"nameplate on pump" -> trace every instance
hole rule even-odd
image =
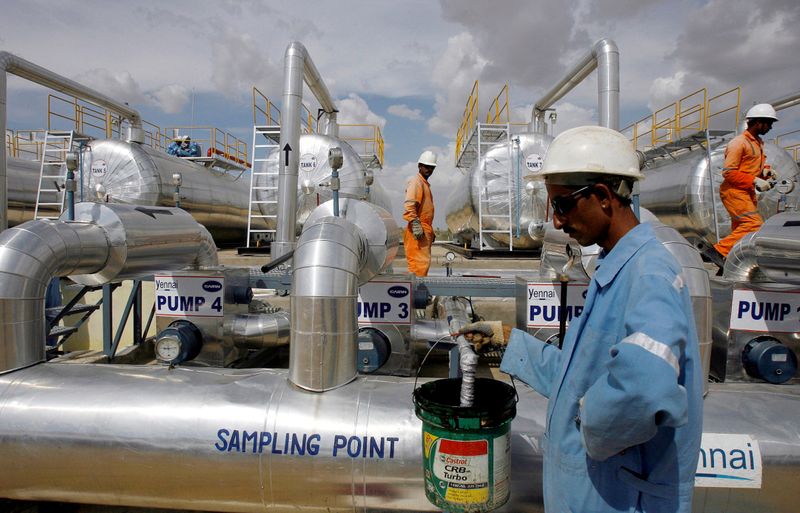
[[[730,329],[735,330],[778,333],[793,333],[800,332],[800,291],[790,292],[784,292],[741,289],[733,291],[730,321]]]
[[[154,280],[156,311],[157,316],[176,317],[194,316],[194,317],[223,317],[224,278],[220,276],[189,276],[155,275]]]
[[[358,324],[411,324],[411,311],[412,305],[411,282],[385,281],[371,281],[359,287],[358,306]]]
[[[734,488],[761,488],[762,476],[762,460],[758,441],[750,435],[742,434],[731,434],[703,433],[699,458],[695,478],[695,487]]]
[[[527,282],[527,328],[559,328],[560,311],[561,284],[549,282]],[[588,288],[587,284],[569,283],[567,287],[567,300],[566,311],[568,323],[582,313]]]

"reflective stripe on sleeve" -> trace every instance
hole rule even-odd
[[[660,358],[670,365],[675,370],[676,374],[680,375],[680,368],[678,360],[671,350],[667,345],[652,338],[641,332],[637,332],[621,340],[621,343],[627,343],[639,346],[654,355]]]

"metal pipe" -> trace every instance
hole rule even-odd
[[[617,130],[619,129],[619,49],[613,40],[606,38],[598,41],[591,48],[566,74],[556,85],[535,102],[532,110],[531,131],[546,133],[545,114],[546,110],[586,78],[594,69],[598,68],[598,91],[599,125]]]
[[[389,213],[373,204],[345,198],[341,203],[341,217],[331,216],[332,202],[327,202],[316,209],[308,218],[294,254],[291,301],[291,344],[289,370],[289,381],[304,389],[319,392],[339,387],[354,379],[357,373],[357,307],[358,287],[388,267],[396,254],[399,238],[399,229]]]
[[[329,92],[305,47],[299,42],[291,42],[285,51],[284,70],[284,88],[280,140],[278,217],[276,235],[276,239],[272,244],[272,257],[276,258],[294,249],[296,238],[297,185],[299,166],[299,154],[303,85],[304,81],[320,103],[323,111],[329,115],[333,114],[331,122],[335,123],[335,105]]]
[[[232,340],[236,346],[251,349],[262,349],[288,345],[290,338],[290,315],[286,310],[272,313],[242,314],[233,316],[227,319],[224,329],[225,333],[230,335]]]
[[[188,213],[178,209],[149,209],[126,205],[106,205],[82,203],[76,206],[76,222],[45,220],[30,221],[0,234],[0,373],[15,370],[44,360],[46,328],[44,313],[44,300],[47,286],[53,277],[72,276],[73,280],[84,285],[100,285],[111,281],[137,277],[149,274],[156,270],[173,270],[191,266],[216,265],[216,249],[208,232],[194,221]]]
[[[723,272],[723,278],[733,282],[772,282],[788,284],[800,284],[800,213],[784,212],[768,219],[758,231],[746,235],[733,247],[726,260]]]
[[[144,137],[141,118],[138,111],[101,93],[12,54],[4,51],[0,51],[0,134],[5,134],[7,126],[7,81],[6,74],[10,73],[54,90],[85,99],[99,106],[118,113],[131,122],[129,140],[136,142],[144,142]],[[0,150],[0,232],[8,227],[7,208],[7,193],[6,146],[2,143]]]
[[[800,91],[796,91],[786,96],[777,98],[768,102],[770,104],[771,104],[776,111],[781,110],[800,104]]]
[[[289,380],[300,387],[312,391],[320,392],[336,388],[353,380],[357,374],[357,302],[360,271],[367,259],[367,243],[365,234],[353,224],[340,217],[331,217],[320,219],[305,227],[294,253],[294,260],[291,299],[291,342]]]

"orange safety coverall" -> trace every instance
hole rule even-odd
[[[417,173],[408,180],[406,184],[403,218],[407,222],[403,235],[403,240],[409,272],[419,276],[427,276],[431,262],[431,247],[434,240],[434,234],[432,226],[434,215],[434,203],[429,183],[423,176]],[[414,238],[410,222],[417,218],[420,220],[425,235],[418,240]]]
[[[762,177],[766,157],[763,150],[763,141],[746,130],[730,141],[726,148],[723,172],[724,180],[720,187],[720,197],[731,218],[731,233],[713,246],[722,256],[727,257],[734,245],[745,235],[758,230],[764,222],[758,212],[754,181],[756,177]]]

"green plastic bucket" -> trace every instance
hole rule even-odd
[[[460,407],[461,378],[451,378],[428,382],[415,389],[413,396],[416,415],[422,422],[423,465],[426,497],[434,505],[449,513],[475,513],[492,511],[507,502],[510,494],[510,424],[516,414],[516,390],[511,386],[495,379],[475,378],[473,407]]]

